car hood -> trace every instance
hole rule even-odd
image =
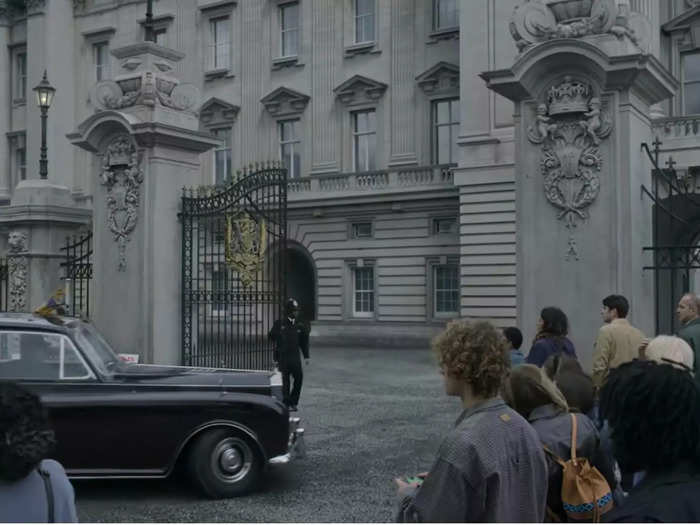
[[[270,379],[274,372],[264,371],[208,368],[138,364],[125,364],[113,376],[115,380],[145,383],[173,384],[199,386],[270,386]]]

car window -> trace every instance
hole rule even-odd
[[[54,334],[34,332],[7,331],[0,333],[0,378],[20,380],[59,380],[86,379],[95,377],[82,358],[68,338],[60,334]]]

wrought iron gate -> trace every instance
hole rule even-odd
[[[65,282],[65,300],[67,308],[67,315],[90,319],[90,285],[93,274],[93,265],[92,261],[93,249],[93,236],[91,231],[79,236],[70,236],[66,238],[66,245],[60,250],[65,252],[65,261],[60,265],[63,269],[63,278]]]
[[[252,369],[271,369],[273,365],[273,346],[266,336],[275,320],[281,317],[286,293],[285,263],[287,228],[287,171],[279,163],[266,163],[244,171],[235,182],[226,187],[209,187],[183,191],[180,219],[182,223],[182,361],[184,365]]]
[[[679,327],[675,313],[677,302],[683,294],[691,291],[696,270],[700,270],[700,247],[697,242],[700,231],[700,194],[696,193],[695,172],[679,173],[675,168],[675,163],[670,155],[664,168],[659,168],[660,147],[662,143],[657,138],[652,144],[653,150],[644,142],[642,146],[653,164],[652,189],[642,186],[643,191],[653,200],[653,245],[643,249],[652,253],[652,265],[644,266],[644,270],[654,270],[656,333],[675,333]]]
[[[0,260],[0,312],[7,312],[9,309],[9,266],[8,262],[7,257],[2,257]]]

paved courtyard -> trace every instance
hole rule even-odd
[[[428,469],[440,440],[460,411],[459,400],[445,397],[433,354],[428,350],[399,350],[312,348],[312,361],[305,371],[305,382],[299,413],[306,429],[307,459],[270,470],[264,487],[256,493],[242,498],[214,501],[203,499],[183,480],[144,480],[84,481],[74,483],[80,521],[99,522],[145,521],[256,522],[385,522],[393,520],[395,508],[395,490],[393,478],[398,475],[409,475]]]

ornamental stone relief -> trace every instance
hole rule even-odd
[[[98,83],[95,87],[95,97],[98,105],[105,109],[117,110],[137,105],[154,106],[158,104],[176,110],[194,112],[194,107],[199,99],[199,91],[193,84],[180,84],[173,80],[162,78],[150,70],[140,75],[116,81],[106,80]]]
[[[8,264],[9,298],[9,311],[14,312],[23,312],[27,311],[27,295],[29,268],[28,259],[26,255],[28,251],[27,234],[17,231],[10,231],[8,239],[9,254],[7,260]]]
[[[591,85],[568,76],[548,90],[544,101],[538,104],[533,125],[529,126],[527,133],[528,141],[541,147],[540,168],[544,181],[545,198],[559,210],[558,219],[563,220],[566,227],[571,231],[578,223],[588,218],[588,209],[598,196],[600,188],[599,172],[603,162],[599,147],[600,143],[612,132],[612,123],[599,98],[594,95]]]
[[[137,223],[140,200],[140,188],[143,178],[138,151],[128,135],[120,135],[108,145],[104,154],[100,179],[101,184],[107,188],[107,219],[108,227],[118,245],[118,270],[123,272],[126,268],[126,246]]]

